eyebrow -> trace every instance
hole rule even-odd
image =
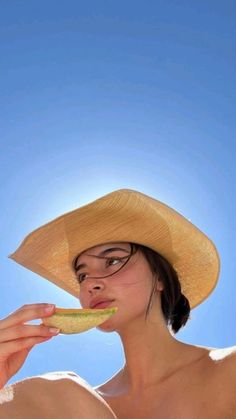
[[[115,247],[113,248],[109,248],[104,250],[98,255],[96,256],[102,256],[106,254],[110,253],[114,251],[121,250],[127,252],[125,253],[130,253],[129,251],[123,248]],[[75,272],[76,272],[80,269],[87,266],[86,264],[81,264],[76,267],[75,268]]]

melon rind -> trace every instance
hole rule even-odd
[[[74,309],[76,310],[70,309],[62,309],[56,309],[53,315],[49,317],[42,318],[42,321],[45,326],[60,328],[60,334],[74,334],[83,332],[88,330],[101,324],[111,317],[117,311],[117,307],[110,307],[103,309]]]

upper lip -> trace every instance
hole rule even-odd
[[[94,308],[97,304],[105,302],[110,302],[115,301],[104,297],[103,298],[99,297],[101,298],[95,298],[91,300],[90,304],[90,308]]]

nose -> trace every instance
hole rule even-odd
[[[87,281],[87,289],[89,293],[91,293],[95,290],[103,290],[105,287],[104,281],[100,278],[88,278]]]

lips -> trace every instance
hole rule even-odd
[[[99,299],[101,300],[95,300],[91,302],[90,307],[91,308],[93,309],[98,308],[96,309],[102,308],[106,308],[110,303],[114,301],[115,300],[103,300]]]

